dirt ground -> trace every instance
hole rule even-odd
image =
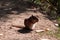
[[[18,14],[20,15],[12,14],[8,14],[7,16],[1,17],[0,22],[0,34],[4,34],[2,35],[0,35],[0,40],[42,40],[40,39],[45,38],[51,40],[58,40],[52,35],[48,35],[45,33],[41,35],[41,34],[35,32],[35,30],[40,29],[38,30],[48,28],[53,32],[56,32],[54,31],[58,28],[55,26],[54,27],[54,23],[47,18],[44,16],[46,15],[44,15],[39,12],[35,13],[30,11],[27,11],[23,13]],[[37,15],[39,20],[39,21],[36,26],[35,28],[36,29],[30,32],[29,30],[28,32],[24,30],[22,31],[23,26],[24,28],[24,19],[27,18],[28,18],[32,15]],[[11,26],[13,25],[17,25],[21,27],[22,28],[18,28]],[[24,31],[25,31],[25,32],[24,33]]]

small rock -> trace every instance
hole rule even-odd
[[[3,34],[0,34],[1,37]]]
[[[50,40],[48,39],[40,39],[43,40]]]
[[[59,24],[55,24],[55,26],[59,26]]]
[[[10,11],[12,8],[9,8]]]
[[[46,30],[34,30],[37,32],[44,32]]]
[[[47,28],[46,27],[45,31],[49,31],[51,29]]]
[[[17,14],[19,12],[15,11],[11,11],[12,14]]]
[[[7,9],[2,9],[5,10],[11,10],[13,8],[5,8]]]

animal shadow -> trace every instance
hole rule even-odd
[[[20,33],[24,33],[22,34],[26,33],[29,33],[33,30],[31,29],[26,29],[25,27],[17,31]]]

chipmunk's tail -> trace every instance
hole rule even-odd
[[[25,27],[24,26],[18,25],[12,25],[12,27],[21,28]]]

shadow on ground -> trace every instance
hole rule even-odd
[[[18,0],[19,1],[15,0],[0,0],[0,20],[3,21],[8,20],[9,19],[9,15],[14,15],[19,14],[23,12],[25,12],[27,7],[26,6],[26,2],[25,2],[21,0],[22,1]]]
[[[19,1],[15,0],[0,0],[0,20],[4,21],[10,19],[9,16],[10,15],[19,15],[20,13],[24,13],[26,11],[32,11],[35,12],[39,10],[26,10],[30,7],[30,6],[31,4],[27,2],[22,0],[17,0]],[[40,10],[42,10],[41,7],[39,11],[40,12],[45,15],[47,13],[44,13],[41,11]],[[51,18],[47,16],[46,18],[50,19]],[[30,9],[31,9],[32,8],[30,8]]]
[[[26,34],[24,33],[29,33],[33,30],[30,29],[26,29],[25,27],[17,31],[20,33]]]

